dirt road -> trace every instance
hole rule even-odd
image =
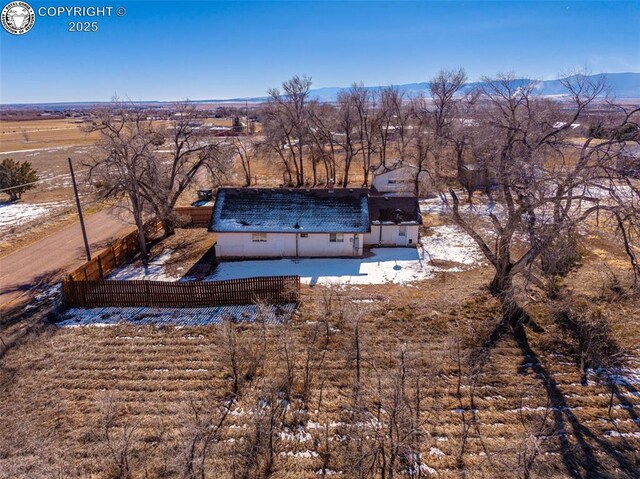
[[[63,274],[82,264],[86,260],[80,226],[78,222],[0,259],[0,310],[11,308],[28,300],[34,289],[40,290]],[[110,241],[119,237],[133,227],[122,218],[122,212],[109,209],[95,213],[85,219],[88,237],[92,252],[96,252],[104,248]]]

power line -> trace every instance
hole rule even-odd
[[[22,184],[2,189],[0,189],[0,192],[8,191],[11,190],[40,183],[47,182],[60,178],[64,178],[65,177],[69,178],[72,176],[68,173],[48,178],[40,179],[33,182],[27,183]],[[88,171],[91,169],[86,169],[75,173],[83,173]]]

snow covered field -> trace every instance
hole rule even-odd
[[[222,280],[261,276],[284,275],[298,275],[305,284],[318,284],[340,283],[349,284],[373,284],[396,283],[403,284],[431,278],[439,271],[456,272],[465,270],[482,263],[482,254],[472,239],[456,226],[442,225],[431,229],[432,235],[421,238],[421,246],[417,248],[371,248],[369,257],[361,258],[327,258],[256,260],[225,262],[219,264],[214,274],[206,280]],[[446,262],[452,264],[442,265],[437,262]]]
[[[205,308],[162,308],[130,307],[120,308],[112,307],[83,309],[73,308],[65,312],[60,322],[55,324],[59,327],[67,327],[88,326],[103,327],[126,323],[142,325],[200,326],[214,324],[222,324],[223,319],[230,319],[236,322],[255,322],[259,316],[268,324],[279,324],[290,319],[298,306],[294,304],[285,304],[281,305],[269,305],[261,310],[255,305],[216,306]]]
[[[26,203],[12,203],[6,202],[0,204],[0,228],[4,228],[20,226],[51,214],[56,210],[64,206],[62,202],[36,203],[32,204]]]

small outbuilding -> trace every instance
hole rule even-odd
[[[372,180],[371,184],[374,190],[381,193],[391,193],[422,194],[429,188],[430,183],[428,175],[426,171],[420,171],[418,167],[401,161],[399,161],[393,164],[385,166],[379,166],[372,171]]]

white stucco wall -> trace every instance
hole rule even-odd
[[[384,173],[378,175],[374,175],[372,182],[372,186],[376,188],[377,191],[382,192],[413,192],[414,188],[413,173],[409,168],[402,168]]]
[[[233,257],[312,257],[363,256],[363,233],[344,233],[344,242],[330,242],[330,233],[309,233],[307,237],[302,237],[298,234],[292,233],[267,233],[267,242],[253,242],[251,233],[216,233],[216,254],[218,258]],[[353,236],[357,236],[358,247],[354,248]],[[297,241],[297,253],[296,250],[296,239]]]
[[[385,193],[391,192],[400,193],[414,193],[415,185],[415,176],[417,172],[417,168],[409,166],[405,166],[394,170],[378,174],[373,173],[372,185],[377,191]],[[424,194],[430,187],[430,182],[427,172],[420,172],[420,194]]]
[[[371,227],[371,232],[365,234],[365,245],[376,245],[380,244],[386,246],[410,246],[418,244],[419,225],[407,225],[387,224],[379,225],[373,224]],[[406,229],[406,236],[400,236],[400,229],[403,225]],[[382,236],[380,232],[380,228],[382,228]]]

